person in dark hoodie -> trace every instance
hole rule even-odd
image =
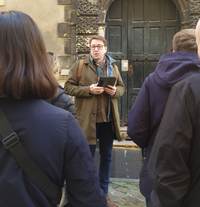
[[[55,96],[52,98],[46,101],[53,105],[66,110],[69,111],[76,119],[76,110],[73,102],[71,98],[68,96],[66,91],[64,91],[64,89],[59,83],[58,85],[57,92]],[[61,70],[60,62],[56,56],[51,52],[47,52],[47,56],[49,61],[51,65],[51,69],[53,74],[57,81],[59,80],[59,77]]]
[[[154,72],[149,75],[145,80],[140,91],[136,100],[128,116],[128,123],[127,133],[134,142],[141,148],[147,148],[145,158],[140,177],[140,190],[146,199],[147,207],[150,206],[150,195],[152,191],[152,188],[148,180],[147,165],[152,149],[153,143],[149,144],[151,136],[158,127],[161,121],[168,98],[170,91],[174,84],[183,79],[190,76],[195,74],[199,74],[200,64],[197,52],[197,46],[196,42],[195,29],[185,29],[175,34],[173,41],[173,52],[165,54],[161,57]]]

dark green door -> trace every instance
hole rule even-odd
[[[126,92],[122,98],[119,105],[120,109],[121,121],[126,124],[128,113],[132,106],[136,98],[144,80],[149,74],[153,72],[159,59],[162,54],[170,52],[170,48],[172,47],[172,40],[174,35],[180,28],[180,24],[179,15],[175,5],[172,0],[115,0],[111,5],[108,11],[106,20],[107,26],[106,33],[106,37],[108,41],[108,50],[110,55],[115,59],[117,59],[118,65],[121,66],[120,62],[127,59],[129,63],[129,72],[122,72],[123,80],[126,86]],[[118,37],[122,38],[119,42],[122,47],[123,44],[123,50],[119,51],[119,47],[117,41],[113,42],[113,36],[117,34],[117,32],[112,30],[113,27],[118,28]],[[121,13],[121,20],[119,17],[119,10]]]
[[[107,24],[105,37],[106,37],[108,44],[108,54],[117,61],[115,62],[118,67],[119,71],[121,75],[126,88],[127,90],[127,73],[125,72],[121,72],[121,60],[126,60],[128,59],[127,52],[127,43],[128,45],[127,36],[127,4],[128,0],[116,0],[116,1],[112,3],[107,13],[107,18],[106,22]],[[125,94],[120,98],[118,100],[120,119],[121,125],[126,124],[127,120],[127,94],[125,91]]]

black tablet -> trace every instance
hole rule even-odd
[[[109,85],[114,86],[115,80],[116,82],[116,77],[114,76],[110,77],[100,77],[99,81],[98,86],[103,87],[107,87]]]

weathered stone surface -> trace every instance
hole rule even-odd
[[[193,14],[200,14],[200,1],[198,0],[191,0],[190,3],[190,13]]]
[[[98,1],[96,2],[92,2],[88,0],[77,0],[77,14],[78,16],[83,15],[87,15],[91,16],[89,15],[97,16],[98,14]]]
[[[59,61],[60,59],[61,65],[61,69],[69,69],[71,66],[71,56],[58,56]]]
[[[73,0],[57,0],[57,4],[60,5],[71,5],[72,1]]]
[[[71,20],[71,16],[72,8],[70,7],[65,6],[64,9],[64,20],[66,21],[70,21]]]
[[[71,39],[65,39],[64,42],[64,46],[65,54],[70,54],[71,52]]]
[[[98,32],[97,17],[78,17],[77,19],[77,23],[76,30],[77,34],[97,34]]]
[[[122,207],[137,207],[146,206],[145,204],[145,200],[144,196],[140,193],[139,184],[138,182],[130,181],[131,180],[123,181],[119,181],[120,179],[116,182],[114,178],[112,178],[109,185],[109,197],[117,206]],[[125,180],[124,178],[123,180]]]
[[[57,26],[57,33],[58,37],[63,37],[68,38],[66,37],[71,37],[71,28],[69,23],[58,23]]]
[[[112,178],[124,178],[139,179],[139,174],[141,163],[141,153],[140,151],[130,150],[113,150],[112,155],[112,163],[111,167],[110,176]],[[98,169],[99,165],[99,159],[100,159],[99,155],[99,151],[97,148],[95,155],[94,160],[96,168]]]
[[[71,13],[71,18],[70,23],[72,24],[76,24],[77,20],[77,17],[76,10],[72,10]]]
[[[90,52],[89,43],[90,36],[83,36],[79,35],[81,36],[76,36],[76,52],[79,53],[88,53]]]
[[[191,28],[194,28],[195,30],[196,26],[196,25],[199,19],[200,19],[200,15],[194,15],[196,16],[191,16],[190,19],[190,24]]]

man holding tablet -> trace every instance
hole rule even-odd
[[[94,157],[96,146],[96,139],[99,138],[99,150],[100,156],[99,177],[100,185],[106,194],[108,207],[115,207],[116,205],[109,199],[108,194],[109,176],[111,165],[112,155],[113,139],[117,139],[121,142],[120,131],[120,124],[117,98],[123,95],[125,87],[117,67],[114,63],[114,59],[107,55],[107,42],[105,38],[101,36],[94,36],[89,40],[90,48],[90,54],[84,60],[83,64],[81,66],[80,60],[74,63],[69,73],[68,78],[65,84],[65,89],[69,95],[76,96],[75,105],[77,113],[77,118],[88,142],[92,156]],[[77,77],[80,66],[81,68],[81,75]],[[115,77],[116,79],[113,85],[113,78],[109,78],[110,77]],[[103,83],[98,80],[104,79]],[[100,86],[100,83],[107,84]],[[108,78],[100,78],[102,77],[108,77]]]

